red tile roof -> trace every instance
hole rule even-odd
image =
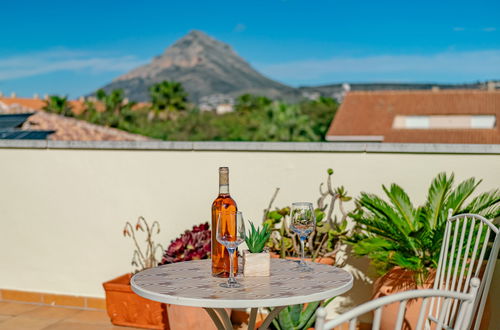
[[[460,143],[483,144],[500,144],[500,129],[498,121],[500,117],[500,91],[460,90],[444,91],[387,91],[365,92],[351,92],[347,94],[334,119],[331,124],[326,136],[327,140],[350,140],[358,136],[383,136],[383,142],[414,143]],[[392,127],[395,115],[411,116],[434,115],[496,115],[496,126],[492,129],[396,129]]]
[[[37,130],[55,130],[56,132],[48,137],[51,140],[85,141],[141,141],[152,140],[149,138],[141,135],[133,134],[117,129],[93,124],[80,120],[46,112],[40,109],[45,105],[45,101],[34,99],[8,98],[0,98],[0,113],[18,113],[35,112],[22,126],[23,129]],[[82,102],[78,101],[70,101],[73,102]]]

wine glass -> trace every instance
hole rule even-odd
[[[245,229],[243,217],[241,212],[232,212],[224,213],[224,216],[220,211],[218,218],[216,233],[216,238],[219,243],[225,246],[229,253],[230,267],[229,278],[227,283],[221,283],[220,286],[226,288],[237,288],[242,286],[234,279],[233,264],[234,254],[237,248],[245,239]],[[225,221],[222,220],[223,216]]]
[[[313,269],[307,265],[304,259],[304,247],[305,241],[310,233],[314,230],[316,221],[313,206],[313,204],[308,202],[297,202],[292,204],[290,225],[290,229],[298,235],[300,239],[301,247],[301,259],[297,269],[300,271],[312,271]]]

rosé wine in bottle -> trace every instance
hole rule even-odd
[[[211,233],[212,237],[211,244],[212,272],[212,276],[219,277],[229,277],[230,267],[230,256],[226,248],[216,240],[216,234],[217,222],[219,218],[219,214],[222,214],[221,221],[226,222],[235,222],[235,218],[230,215],[236,213],[237,209],[236,202],[231,197],[229,193],[229,171],[228,167],[219,167],[219,192],[218,196],[214,201],[212,205],[212,220]],[[234,274],[238,272],[237,253],[235,253],[233,261],[234,265]],[[236,231],[236,226],[229,223],[227,225],[223,225],[223,228]],[[231,234],[236,234],[236,232]]]

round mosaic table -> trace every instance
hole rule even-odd
[[[137,294],[148,299],[168,304],[201,307],[205,309],[214,322],[218,329],[232,329],[231,321],[225,308],[251,308],[248,328],[253,330],[258,307],[275,307],[265,320],[259,329],[267,329],[272,321],[285,306],[324,300],[344,293],[352,288],[353,278],[351,274],[344,270],[336,267],[314,263],[308,263],[314,270],[310,272],[299,272],[294,269],[297,265],[296,261],[280,259],[271,259],[271,277],[243,277],[240,273],[236,278],[242,286],[238,288],[223,288],[218,285],[225,282],[226,278],[211,277],[211,260],[199,260],[170,264],[142,271],[134,275],[131,280],[132,290]]]

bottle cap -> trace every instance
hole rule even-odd
[[[220,167],[219,170],[219,184],[222,185],[228,185],[229,183],[229,168],[227,167]]]

